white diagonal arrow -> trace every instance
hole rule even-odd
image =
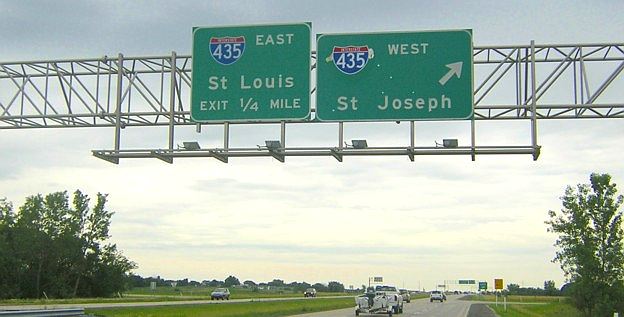
[[[460,79],[463,62],[454,62],[456,63],[452,63],[445,65],[449,70],[439,81],[439,82],[443,87],[447,82],[447,81],[451,79],[453,75],[456,75],[458,79],[459,77]]]

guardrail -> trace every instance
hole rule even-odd
[[[77,316],[84,316],[84,308],[73,308],[69,309],[53,309],[31,310],[9,311],[0,311],[0,317],[52,317],[52,316],[56,317]]]

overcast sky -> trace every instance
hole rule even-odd
[[[155,159],[121,161],[117,166],[90,156],[91,149],[110,149],[113,145],[113,129],[0,130],[0,194],[18,206],[31,194],[80,189],[94,197],[97,192],[109,193],[109,208],[115,211],[111,227],[112,241],[140,267],[134,272],[144,276],[160,275],[166,278],[223,279],[232,274],[242,280],[269,281],[276,277],[289,281],[327,282],[334,279],[355,287],[367,283],[369,276],[383,276],[387,283],[409,288],[432,288],[446,280],[468,278],[492,282],[501,277],[508,283],[542,287],[544,280],[555,280],[558,287],[565,281],[557,263],[552,263],[555,236],[546,232],[547,211],[561,209],[559,198],[567,185],[588,182],[590,172],[610,173],[616,183],[624,182],[621,148],[624,143],[624,126],[621,120],[605,120],[539,120],[539,138],[542,154],[537,162],[529,156],[479,156],[474,163],[467,157],[419,157],[412,163],[405,157],[349,157],[341,164],[330,158],[287,158],[285,165],[269,158],[230,159],[229,165],[213,159],[179,159],[171,166]],[[0,61],[35,60],[113,56],[122,53],[127,56],[191,54],[191,27],[312,21],[312,33],[330,33],[472,29],[474,45],[528,45],[531,39],[539,44],[621,42],[624,32],[623,1],[174,1],[0,1]],[[371,145],[406,144],[408,124],[346,124],[345,139],[366,138]],[[529,121],[500,123],[478,122],[478,142],[529,144]],[[430,146],[444,137],[457,137],[465,146],[469,141],[467,123],[417,123],[417,143]],[[289,128],[289,144],[333,143],[336,138],[336,125],[318,125]],[[232,145],[254,145],[279,136],[278,126],[232,127]],[[160,145],[167,143],[162,130],[125,131],[122,146],[146,147],[145,140],[160,137]],[[201,135],[179,133],[176,143],[190,136],[205,143],[221,139],[219,127],[205,128]],[[624,89],[610,94],[621,103]],[[622,87],[623,75],[615,81]]]

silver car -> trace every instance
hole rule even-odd
[[[230,298],[230,293],[229,289],[225,288],[216,288],[211,294],[211,300],[216,300],[214,299],[220,300],[218,299],[225,300],[229,300]]]

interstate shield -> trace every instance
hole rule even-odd
[[[237,37],[212,37],[210,40],[210,51],[212,56],[218,64],[226,65],[230,65],[234,63],[241,58],[244,52],[245,46],[245,36],[239,36]]]
[[[348,75],[352,75],[357,73],[361,71],[366,66],[369,59],[370,54],[370,50],[368,46],[348,46],[342,47],[338,46],[334,46],[332,53],[332,59],[335,66],[343,73]]]

